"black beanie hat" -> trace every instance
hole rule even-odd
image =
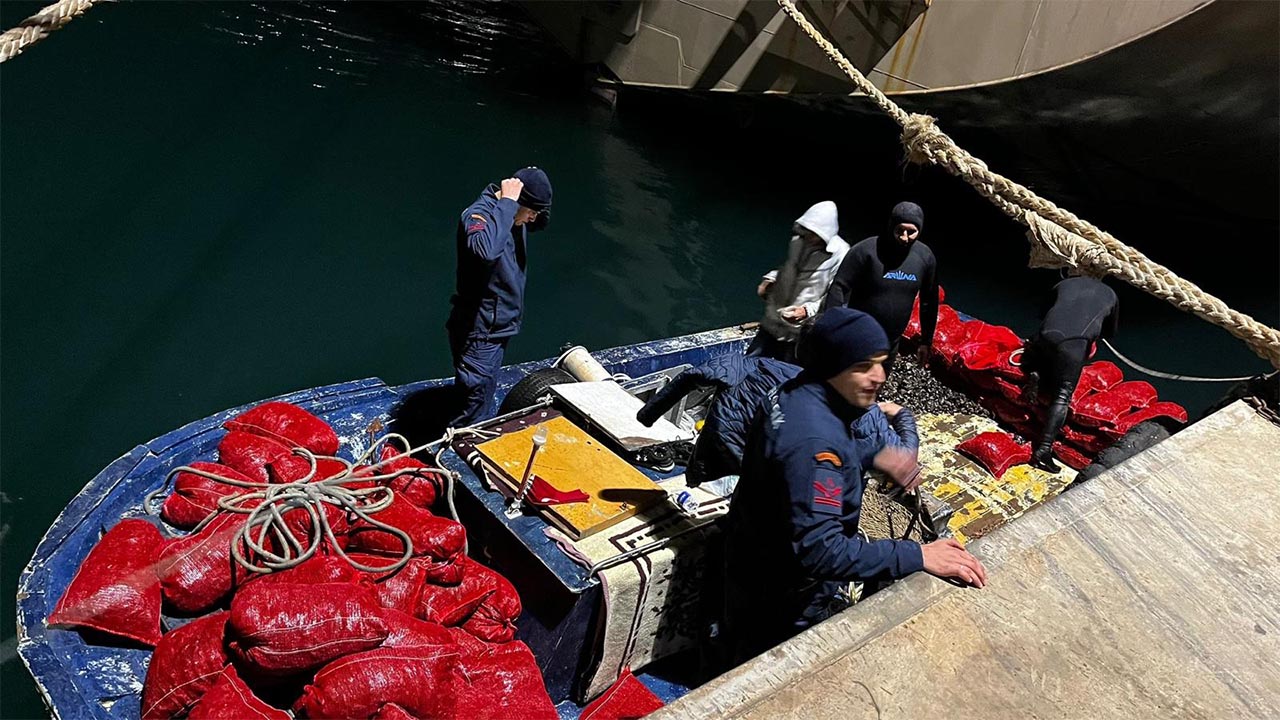
[[[918,204],[911,202],[903,201],[894,206],[891,213],[891,228],[898,224],[907,223],[914,225],[919,231],[923,231],[923,210]]]
[[[520,194],[518,203],[523,206],[536,211],[542,211],[550,208],[552,201],[552,186],[546,173],[538,167],[526,167],[516,172],[514,177],[522,181],[524,186]]]
[[[852,366],[865,361],[878,354],[887,353],[889,344],[886,334],[875,319],[863,312],[844,307],[836,307],[822,313],[806,335],[803,361],[805,369],[825,380],[835,376]]]

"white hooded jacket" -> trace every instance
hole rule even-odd
[[[796,340],[801,325],[784,320],[778,313],[780,309],[792,306],[804,306],[809,320],[816,316],[836,272],[850,247],[838,234],[838,215],[836,203],[824,201],[811,206],[795,223],[809,230],[826,242],[825,247],[816,247],[797,234],[792,236],[786,260],[782,266],[763,277],[774,282],[768,291],[765,314],[761,322],[762,328],[779,340]]]

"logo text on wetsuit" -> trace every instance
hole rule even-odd
[[[907,273],[900,271],[891,271],[884,274],[885,279],[908,281],[918,281],[916,274]]]

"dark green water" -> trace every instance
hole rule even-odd
[[[1056,276],[1027,270],[1021,232],[961,184],[932,171],[900,168],[893,128],[879,119],[834,114],[771,99],[681,98],[627,93],[615,111],[582,92],[581,71],[548,45],[517,8],[506,4],[353,5],[123,3],[100,6],[0,70],[0,407],[2,411],[0,628],[4,717],[40,716],[42,707],[15,654],[13,593],[20,570],[58,511],[102,467],[137,444],[223,408],[301,388],[376,375],[393,384],[450,374],[442,327],[452,286],[454,219],[485,184],[530,163],[546,167],[556,187],[555,222],[531,247],[528,320],[507,356],[511,362],[553,355],[566,340],[598,349],[757,319],[757,276],[781,259],[791,220],[818,199],[839,202],[844,236],[854,241],[878,229],[889,205],[902,198],[920,199],[928,211],[925,238],[937,252],[951,301],[968,312],[1028,332],[1035,328],[1034,301]],[[1135,293],[1123,293],[1122,347],[1152,365],[1183,372],[1245,374],[1266,367],[1226,334]],[[1204,232],[1230,239],[1232,223],[1209,215],[1189,235],[1169,226],[1147,251],[1221,294],[1234,306],[1274,323],[1278,314],[1274,239],[1244,259],[1203,252]],[[1202,409],[1223,389],[1158,383],[1162,396]],[[1089,215],[1125,238],[1135,219],[1101,199]],[[42,3],[0,2],[0,25],[10,28]]]

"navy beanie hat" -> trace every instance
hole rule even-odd
[[[804,338],[803,364],[805,369],[825,380],[835,376],[852,366],[865,361],[878,354],[888,353],[889,344],[886,334],[874,318],[863,312],[843,307],[836,307],[822,313]]]
[[[923,231],[923,210],[918,204],[911,202],[900,202],[892,208],[890,228],[902,223],[909,223],[915,226],[919,231]]]
[[[520,194],[518,203],[535,211],[542,211],[550,208],[552,201],[552,187],[547,175],[542,169],[535,167],[526,167],[516,172],[514,177],[520,180],[524,186]]]

